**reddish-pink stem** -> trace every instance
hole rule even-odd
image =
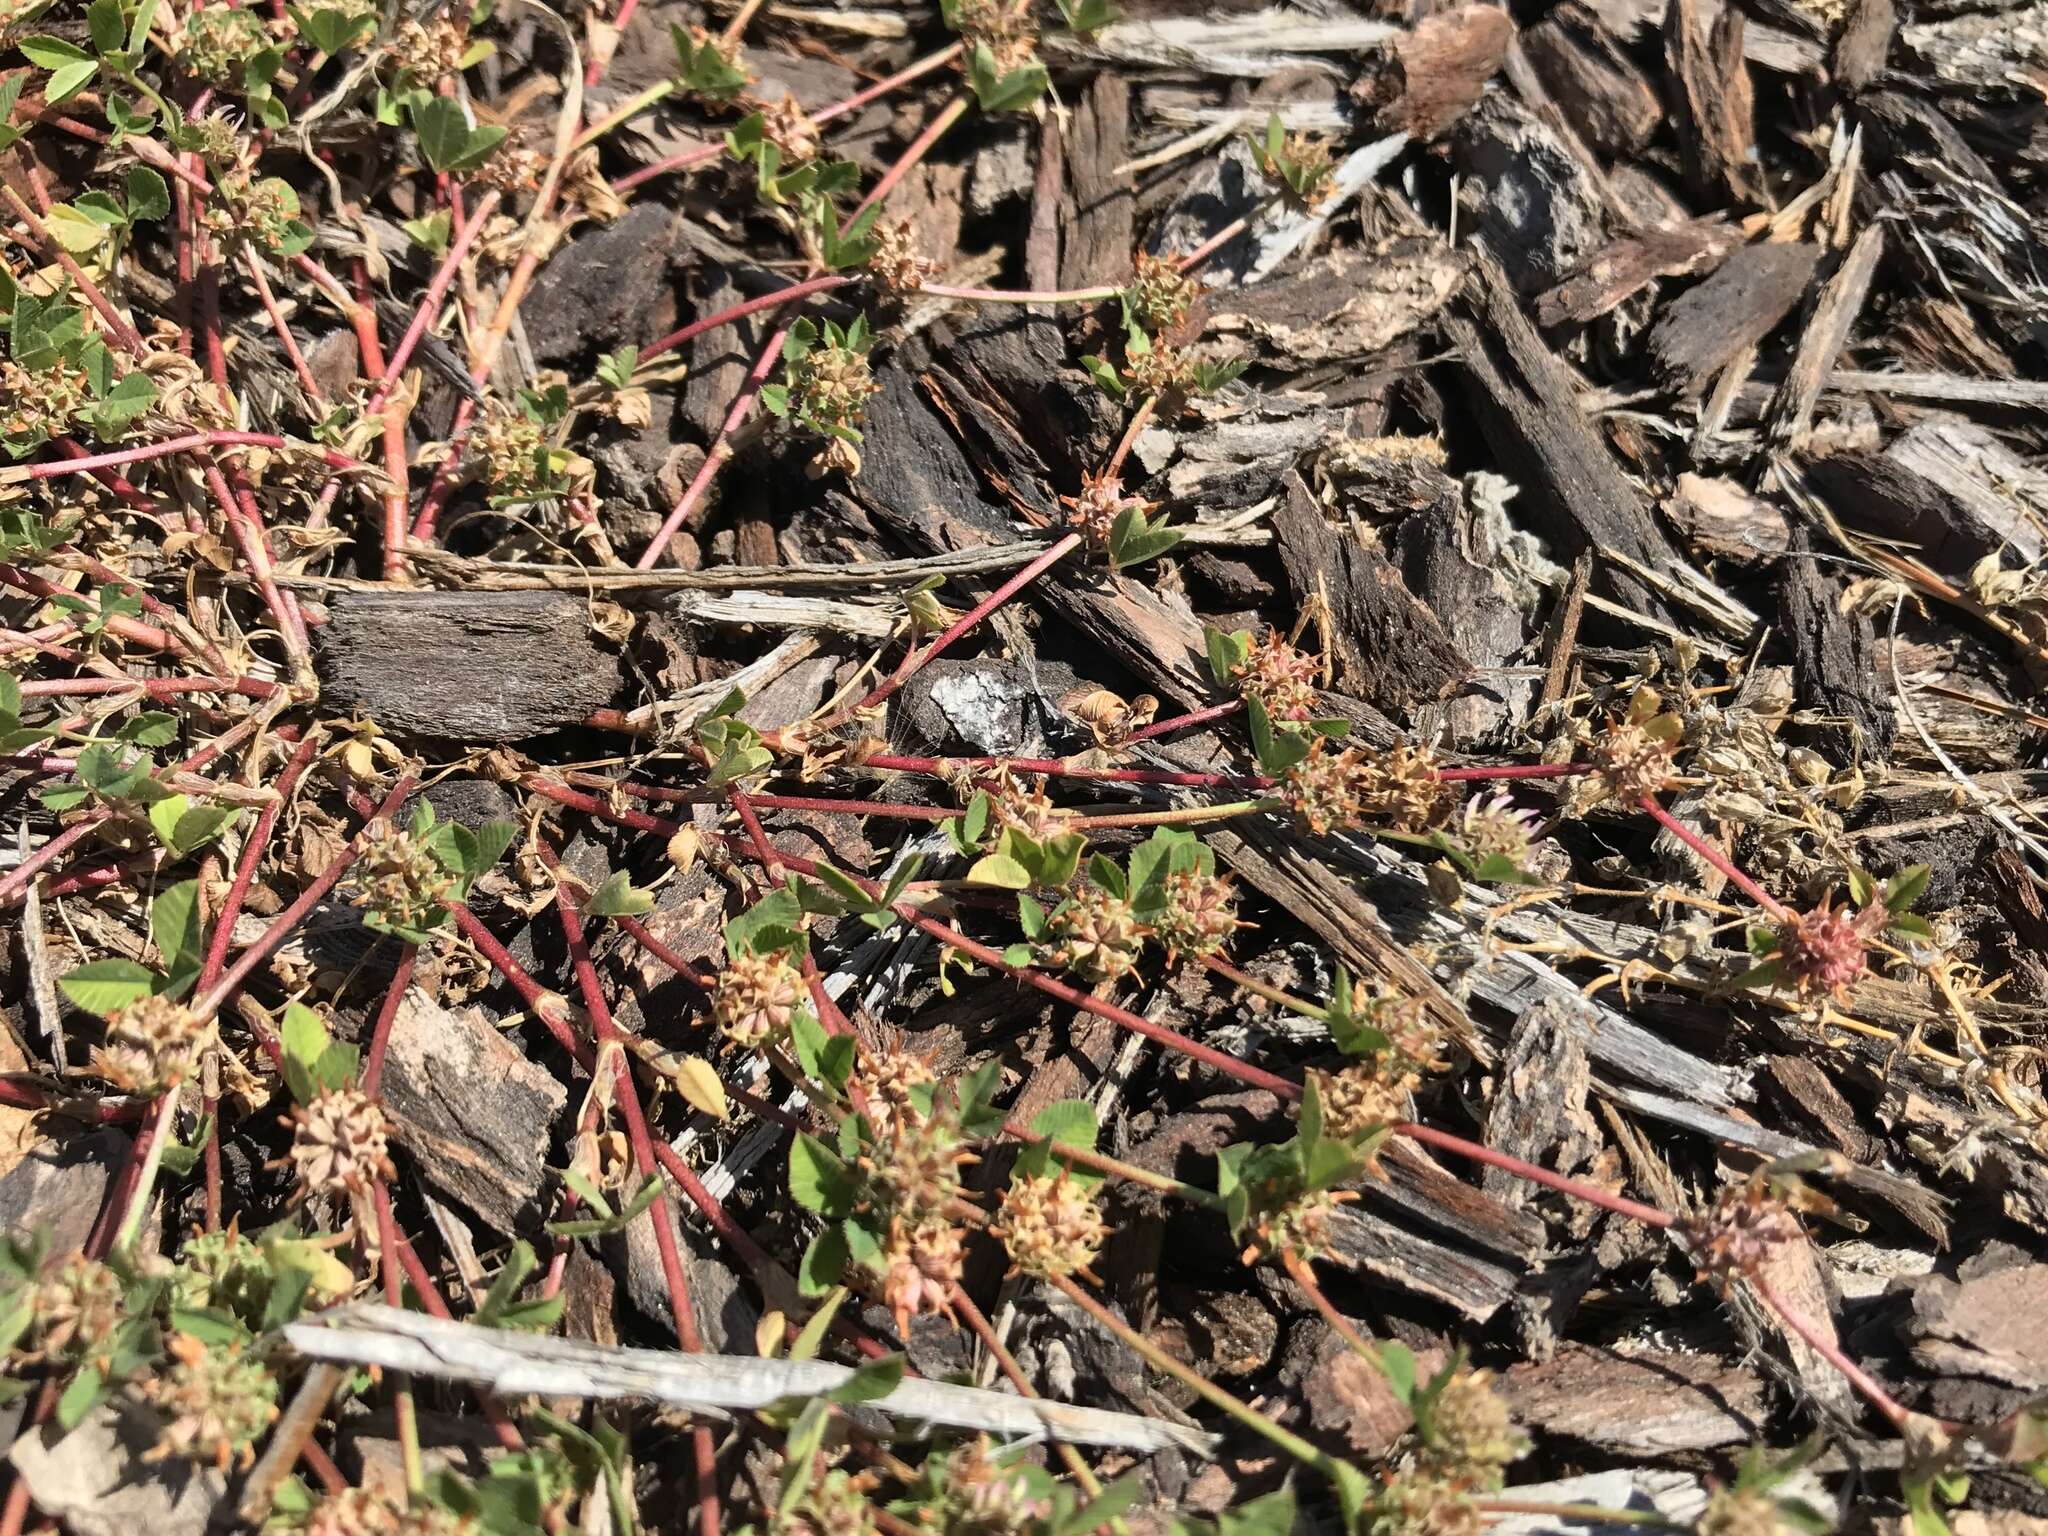
[[[744,420],[774,366],[788,338],[789,328],[783,325],[772,334],[727,413],[697,473],[636,564],[636,570],[653,570],[676,532],[687,522],[721,467],[731,455],[729,440]]]
[[[1671,814],[1653,796],[1646,796],[1639,803],[1643,810],[1746,894],[1777,921],[1789,921],[1791,914],[1788,909],[1736,866],[1727,854],[1704,839]]]
[[[404,944],[397,967],[388,986],[373,1027],[371,1041],[364,1065],[362,1079],[362,1092],[371,1099],[377,1096],[381,1083],[381,1076],[396,1015],[411,984],[418,956],[418,945],[409,942]]]
[[[859,280],[855,277],[835,274],[812,278],[760,296],[688,324],[656,341],[642,351],[641,361],[649,361],[705,333],[762,311],[778,308],[816,294],[848,286]]]
[[[307,732],[277,782],[278,799],[263,808],[244,847],[229,888],[215,921],[197,989],[204,992],[220,978],[236,922],[272,833],[299,780],[315,758],[320,734],[317,728]]]

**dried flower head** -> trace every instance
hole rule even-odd
[[[866,266],[878,286],[886,292],[899,295],[919,292],[939,264],[922,256],[913,229],[907,220],[878,219],[870,231],[875,246]]]
[[[762,135],[766,141],[777,146],[784,165],[792,167],[815,158],[820,146],[818,127],[794,96],[785,91],[780,102],[761,105]]]
[[[1048,927],[1052,943],[1049,959],[1095,986],[1106,985],[1133,971],[1146,933],[1127,900],[1091,882],[1084,882],[1054,911]]]
[[[1043,843],[1064,834],[1070,814],[1054,804],[1045,789],[1046,781],[1043,775],[1026,782],[1016,777],[1006,765],[979,782],[989,795],[994,818],[1001,827],[1012,828],[1035,842]]]
[[[899,1332],[905,1331],[910,1316],[940,1315],[950,1312],[952,1292],[961,1274],[962,1244],[958,1230],[941,1216],[927,1216],[912,1222],[893,1216],[879,1262],[881,1300],[897,1320]]]
[[[1786,1202],[1772,1192],[1764,1178],[1753,1178],[1723,1189],[1708,1209],[1680,1220],[1676,1230],[1702,1277],[1725,1292],[1736,1277],[1754,1272],[1777,1247],[1802,1236],[1800,1225]]]
[[[949,25],[962,37],[970,54],[976,46],[986,45],[992,56],[995,74],[1000,77],[1031,62],[1037,53],[1038,31],[1033,0],[952,0],[946,11]]]
[[[1427,747],[1404,742],[1385,752],[1363,754],[1354,789],[1363,817],[1405,832],[1423,832],[1437,826],[1449,817],[1455,798],[1455,789],[1440,778],[1435,754]]]
[[[785,351],[790,360],[786,370],[787,414],[813,430],[832,434],[855,429],[864,416],[866,403],[881,387],[873,380],[867,347],[868,335],[864,322],[859,320],[845,332],[830,321],[810,346]]]
[[[1168,951],[1169,959],[1177,959],[1181,953],[1204,955],[1216,953],[1243,924],[1236,916],[1235,896],[1229,877],[1197,868],[1168,872],[1162,883],[1162,902],[1152,924],[1154,934]]]
[[[1310,1069],[1320,1094],[1325,1126],[1329,1134],[1345,1138],[1357,1136],[1409,1118],[1408,1087],[1398,1078],[1389,1076],[1377,1062],[1357,1062],[1331,1073]],[[1375,1175],[1380,1172],[1376,1155],[1367,1153],[1366,1168]]]
[[[193,1010],[165,995],[148,995],[122,1007],[107,1016],[105,1042],[92,1051],[91,1071],[123,1093],[152,1097],[165,1092],[184,1081],[196,1067],[201,1051],[214,1035],[211,1023],[200,1020]]]
[[[1156,336],[1178,331],[1187,321],[1202,292],[1201,283],[1183,270],[1176,259],[1138,251],[1134,257],[1134,277],[1123,296],[1131,316]]]
[[[91,401],[90,385],[84,371],[58,359],[33,372],[10,361],[0,361],[0,439],[24,450],[70,430],[74,416]]]
[[[1507,1404],[1495,1388],[1492,1372],[1460,1367],[1439,1390],[1430,1403],[1428,1434],[1417,1460],[1429,1470],[1467,1484],[1488,1488],[1499,1488],[1505,1468],[1528,1451],[1528,1440],[1515,1429]]]
[[[17,1358],[23,1363],[56,1361],[89,1362],[104,1352],[124,1318],[124,1286],[119,1276],[102,1262],[74,1252],[35,1282],[30,1307],[32,1348],[17,1348]]]
[[[843,1468],[821,1467],[811,1477],[801,1497],[790,1510],[777,1510],[768,1527],[772,1536],[871,1536],[878,1528],[868,1495],[875,1484],[872,1472],[850,1473]]]
[[[437,80],[458,74],[468,45],[464,29],[454,20],[455,12],[435,16],[428,22],[407,19],[400,22],[395,32],[390,52],[408,74],[423,80]]]
[[[263,12],[216,3],[189,12],[184,23],[184,38],[176,56],[181,66],[198,78],[219,85],[240,85],[243,68],[274,42]]]
[[[1860,908],[1834,907],[1830,896],[1812,911],[1792,914],[1773,931],[1771,945],[1759,956],[1762,967],[1776,966],[1775,978],[1791,986],[1802,1000],[1817,996],[1842,998],[1867,969],[1867,949],[1884,931],[1892,915],[1881,902]]]
[[[1306,1263],[1322,1255],[1330,1246],[1331,1224],[1339,1207],[1358,1198],[1356,1191],[1327,1189],[1297,1194],[1258,1208],[1247,1226],[1251,1237],[1241,1257],[1248,1265],[1264,1254],[1291,1255]]]
[[[1528,868],[1540,819],[1534,810],[1517,807],[1506,791],[1496,791],[1490,795],[1481,793],[1468,800],[1450,835],[1455,847],[1477,871],[1499,860],[1519,872]]]
[[[1124,493],[1118,474],[1105,471],[1084,473],[1079,495],[1059,498],[1068,509],[1066,520],[1069,528],[1081,536],[1084,547],[1097,558],[1106,561],[1110,558],[1112,534],[1117,520],[1125,511],[1135,508],[1149,516],[1158,504]]]
[[[1674,773],[1674,756],[1683,734],[1682,722],[1674,715],[1660,712],[1662,702],[1654,689],[1642,688],[1635,693],[1625,714],[1610,720],[1605,730],[1593,739],[1587,757],[1594,770],[1594,787],[1604,796],[1631,808],[1659,794],[1669,783]]]
[[[186,126],[193,150],[211,164],[222,165],[239,159],[244,146],[241,128],[234,118],[222,111],[215,111],[188,120]]]
[[[170,1301],[174,1307],[198,1310],[214,1309],[245,1317],[260,1308],[262,1298],[268,1293],[269,1268],[262,1249],[232,1228],[192,1236],[184,1243],[170,1281]]]
[[[865,1102],[864,1113],[878,1136],[924,1114],[917,1106],[922,1090],[932,1088],[936,1079],[927,1061],[908,1052],[897,1050],[870,1055],[855,1073],[849,1085]]]
[[[942,1483],[940,1523],[947,1536],[1018,1536],[1039,1528],[1052,1512],[1049,1498],[1033,1497],[1031,1480],[1022,1466],[998,1457],[985,1434],[954,1448],[947,1456],[941,1474]]]
[[[364,850],[351,869],[349,881],[355,903],[392,928],[415,929],[432,925],[445,903],[457,893],[457,882],[430,846],[401,827],[379,820],[366,829]]]
[[[1265,136],[1250,139],[1256,163],[1263,174],[1281,183],[1293,204],[1304,211],[1314,209],[1329,196],[1335,165],[1329,140],[1299,131],[1283,132],[1276,114],[1269,118]]]
[[[1423,1471],[1391,1474],[1368,1511],[1364,1527],[1367,1536],[1480,1536],[1487,1526],[1484,1517],[1466,1490],[1456,1482]]]
[[[746,1049],[760,1049],[786,1038],[795,1014],[809,1004],[809,993],[800,971],[781,950],[762,953],[744,952],[732,955],[714,979],[711,1008],[712,1020],[729,1040]]]
[[[481,185],[496,189],[508,197],[521,192],[537,190],[548,166],[548,156],[536,150],[515,145],[508,138],[467,175]]]
[[[928,1111],[919,1107],[920,1096],[906,1091],[880,1122],[870,1118],[871,1141],[855,1160],[868,1182],[871,1201],[895,1212],[939,1209],[960,1192],[959,1168],[974,1159],[964,1142],[953,1099],[935,1096]]]
[[[1298,723],[1310,720],[1317,713],[1318,687],[1324,669],[1322,660],[1297,648],[1275,629],[1251,644],[1243,659],[1230,671],[1244,697],[1258,699],[1272,721]]]
[[[1108,1233],[1093,1192],[1063,1168],[1055,1174],[1019,1175],[1007,1188],[991,1232],[1003,1242],[1016,1271],[1035,1277],[1068,1276],[1092,1263]]]
[[[231,251],[251,246],[269,254],[292,247],[304,228],[298,224],[301,208],[296,190],[285,180],[275,177],[255,177],[246,162],[219,169],[214,179],[213,193],[202,209],[201,222],[212,235]]]
[[[1312,741],[1308,753],[1286,771],[1279,789],[1297,818],[1316,836],[1328,835],[1333,829],[1348,829],[1358,823],[1362,808],[1357,787],[1364,754],[1357,748],[1338,749],[1331,746],[1328,738],[1319,735]]]
[[[1705,1507],[1695,1522],[1696,1536],[1811,1536],[1811,1528],[1787,1519],[1781,1501],[1767,1488],[1725,1484],[1712,1487]]]
[[[528,500],[548,496],[558,488],[549,430],[526,412],[494,402],[486,406],[469,439],[467,457],[477,467],[494,496],[510,500]]]
[[[307,1103],[295,1106],[289,1118],[294,1134],[289,1157],[304,1194],[351,1198],[366,1193],[374,1177],[393,1178],[396,1172],[389,1158],[389,1124],[381,1107],[356,1087],[344,1086],[320,1093]]]
[[[244,1469],[254,1461],[254,1443],[278,1416],[277,1383],[268,1369],[248,1349],[210,1345],[190,1334],[174,1333],[166,1347],[172,1359],[168,1369],[142,1379],[141,1392],[165,1419],[161,1438],[143,1457],[147,1462],[175,1456],[216,1466],[222,1473],[238,1463]]]

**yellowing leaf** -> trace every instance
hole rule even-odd
[[[762,1316],[757,1324],[755,1342],[758,1355],[764,1358],[777,1358],[787,1330],[787,1322],[782,1311],[771,1309]]]
[[[674,1059],[667,1068],[679,1091],[692,1106],[722,1122],[730,1118],[728,1103],[722,1083],[714,1068],[701,1057],[689,1056]]]
[[[107,239],[107,228],[73,207],[60,204],[51,208],[46,216],[46,222],[51,232],[67,252],[77,256],[93,252]]]
[[[698,857],[702,846],[702,836],[694,827],[684,826],[678,830],[670,840],[666,848],[667,857],[679,873],[686,873],[692,868]]]

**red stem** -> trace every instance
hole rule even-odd
[[[1704,839],[1667,811],[1654,797],[1646,796],[1638,803],[1651,817],[1715,868],[1776,920],[1782,922],[1789,921],[1792,915],[1786,907],[1735,866],[1727,854]]]
[[[640,361],[649,361],[707,332],[765,310],[774,309],[810,296],[848,286],[858,281],[857,277],[842,275],[827,275],[809,279],[760,296],[686,325],[653,343],[641,352]]]
[[[380,1088],[382,1071],[396,1014],[411,984],[418,956],[418,945],[406,942],[374,1024],[371,1042],[364,1066],[361,1090],[366,1097],[375,1098]]]
[[[553,851],[540,844],[543,861],[557,877],[557,910],[582,998],[600,1050],[610,1049],[615,1094],[640,1179],[660,1178],[659,1166],[640,1102],[623,1036],[614,1025],[586,943],[573,882],[563,881]],[[673,1209],[664,1182],[649,1212],[668,1289],[678,1345],[687,1352],[701,1353],[704,1345],[696,1324],[689,1286],[678,1248]],[[701,1531],[707,1536],[718,1536],[720,1520],[714,1445],[709,1425],[698,1423],[693,1429]]]

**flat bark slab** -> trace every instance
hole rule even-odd
[[[521,1230],[541,1186],[553,1121],[567,1103],[567,1089],[555,1077],[527,1060],[514,1043],[471,1009],[451,1012],[413,989],[406,994],[393,1021],[383,1085],[397,1140],[411,1155],[423,1178],[440,1193],[465,1205],[496,1230],[507,1234]]]
[[[1603,1348],[1571,1344],[1547,1362],[1509,1368],[1502,1387],[1519,1422],[1544,1434],[1579,1441],[1628,1457],[1660,1457],[1750,1443],[1768,1420],[1765,1386],[1758,1374],[1710,1356],[1657,1351],[1625,1355]]]
[[[329,604],[329,623],[317,630],[318,668],[326,704],[373,720],[388,732],[470,741],[511,741],[578,723],[615,698],[624,677],[618,660],[592,637],[587,602],[573,594],[532,591],[482,593],[413,591],[339,593]]]

